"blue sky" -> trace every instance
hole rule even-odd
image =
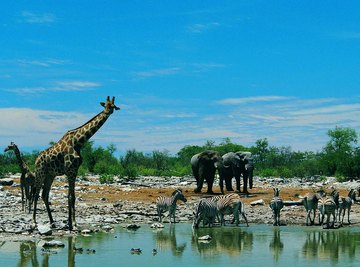
[[[290,146],[295,150],[319,151],[328,140],[327,131],[337,126],[354,128],[359,134],[360,126],[360,3],[356,1],[327,1],[325,5],[320,1],[12,1],[1,6],[0,31],[1,36],[0,79],[0,146],[4,147],[14,140],[23,151],[41,150],[48,147],[49,142],[59,140],[66,131],[78,127],[103,109],[99,104],[109,95],[116,97],[116,104],[121,107],[92,138],[96,145],[106,146],[113,142],[120,153],[133,148],[140,151],[167,150],[174,154],[185,145],[203,145],[208,139],[220,143],[224,138],[251,147],[259,138],[267,138],[272,146]]]

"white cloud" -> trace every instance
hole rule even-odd
[[[16,62],[20,65],[26,66],[29,65],[45,67],[48,67],[56,65],[64,65],[68,63],[69,63],[69,61],[56,59],[52,59],[36,60],[32,60],[20,59]]]
[[[19,22],[33,24],[48,24],[52,23],[56,21],[56,17],[54,14],[50,13],[37,13],[26,11],[22,11],[20,15],[20,17]]]
[[[292,99],[291,97],[277,96],[257,96],[255,97],[235,98],[229,98],[218,100],[216,103],[223,105],[237,105],[246,103],[257,102],[268,102],[275,101],[288,100]]]
[[[187,27],[187,31],[193,33],[201,33],[208,30],[216,28],[220,26],[220,23],[216,22],[213,22],[209,23],[199,23],[193,24]]]
[[[2,129],[1,136],[1,145],[5,145],[10,140],[17,141],[13,139],[19,139],[22,143],[26,143],[26,146],[40,146],[46,144],[52,140],[54,141],[59,139],[67,131],[81,125],[91,117],[84,114],[71,112],[62,112],[30,109],[24,108],[0,108],[0,129]]]
[[[147,71],[134,72],[133,75],[139,78],[147,78],[160,76],[164,76],[177,74],[180,70],[181,69],[177,67],[173,67],[171,68],[159,69],[155,69]]]
[[[297,150],[320,150],[328,140],[327,131],[337,126],[350,127],[360,131],[360,109],[358,104],[348,103],[349,99],[338,99],[334,101],[318,99],[304,99],[267,96],[262,97],[246,98],[244,109],[239,109],[238,105],[218,106],[215,110],[210,102],[204,113],[198,109],[194,110],[196,100],[191,100],[179,102],[175,105],[165,105],[172,100],[156,98],[151,101],[146,97],[141,101],[137,98],[127,99],[127,104],[122,106],[122,110],[114,114],[92,139],[98,145],[105,146],[113,142],[120,152],[133,148],[141,151],[147,151],[168,149],[172,154],[177,152],[186,144],[202,145],[208,140],[220,142],[228,136],[234,142],[247,146],[253,146],[257,139],[267,137],[271,146],[289,146]],[[8,142],[20,140],[27,146],[46,146],[50,140],[57,141],[68,130],[78,127],[90,119],[94,115],[71,112],[60,112],[15,108],[4,109],[0,110],[0,127],[2,131],[0,137],[0,144],[6,146]]]
[[[311,109],[305,109],[291,112],[290,114],[297,115],[307,115],[316,114],[333,113],[346,112],[355,111],[359,111],[360,113],[360,104],[342,104],[340,105],[334,105],[323,107],[319,107]]]
[[[16,93],[21,95],[32,94],[39,94],[47,92],[54,92],[85,91],[92,90],[96,87],[98,87],[102,85],[99,83],[87,81],[59,81],[48,87],[29,87],[17,88],[5,89],[6,91]]]

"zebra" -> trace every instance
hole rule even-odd
[[[156,201],[157,211],[159,218],[159,222],[162,222],[162,214],[167,211],[169,211],[169,215],[170,223],[172,223],[171,217],[172,218],[175,224],[175,220],[176,204],[179,199],[185,203],[187,200],[183,193],[181,189],[176,189],[172,194],[172,196],[170,197],[163,196],[159,196]]]
[[[318,202],[324,193],[324,191],[322,190],[320,190],[316,193],[307,193],[302,201],[305,208],[307,214],[306,219],[306,226],[313,225],[314,225],[314,223],[316,215],[316,210],[318,206]],[[313,212],[313,219],[311,219],[311,212]],[[309,225],[309,221],[310,219],[310,223]]]
[[[217,203],[211,198],[204,198],[199,201],[199,202],[196,207],[196,211],[194,213],[194,218],[192,226],[194,228],[198,228],[201,221],[203,221],[203,226],[208,225],[211,227],[213,226],[215,222],[215,218],[216,218],[218,214],[217,207]]]
[[[271,201],[269,206],[272,210],[274,218],[274,226],[280,226],[280,212],[284,205],[282,200],[279,196],[280,190],[279,188],[273,188],[274,192],[274,196]]]
[[[350,212],[352,204],[355,202],[355,195],[356,191],[353,189],[352,188],[349,192],[347,197],[340,197],[339,206],[339,211],[338,215],[340,224],[343,225],[344,218],[346,210],[347,210],[348,224],[350,224]],[[340,223],[340,221],[341,214],[342,212],[342,218]]]
[[[247,226],[248,226],[248,221],[246,216],[243,202],[241,200],[239,195],[235,193],[229,193],[231,194],[221,195],[215,196],[211,198],[212,200],[213,201],[217,203],[217,209],[218,213],[220,216],[220,225],[225,225],[224,215],[234,214],[234,220],[237,227],[239,224],[239,214],[241,214],[245,221]]]
[[[336,215],[335,215],[337,207],[336,203],[333,197],[331,196],[328,197],[324,196],[325,197],[321,197],[318,201],[319,216],[320,224],[323,225],[324,225],[324,221],[325,215],[327,216],[326,225],[327,228],[330,228],[330,217],[332,214],[333,220],[331,226],[333,228],[335,224],[336,219]],[[321,219],[320,221],[320,217],[321,215]]]

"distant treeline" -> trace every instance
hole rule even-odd
[[[213,141],[207,141],[203,146],[193,145],[186,145],[175,155],[171,155],[167,150],[161,151],[156,150],[150,153],[144,153],[134,149],[128,150],[124,156],[115,157],[116,146],[112,144],[105,148],[101,147],[95,147],[92,141],[87,142],[81,152],[83,159],[78,175],[81,176],[87,173],[92,173],[101,175],[102,182],[110,182],[114,174],[121,177],[134,178],[140,175],[149,176],[153,175],[162,176],[182,176],[191,174],[190,160],[193,155],[207,149],[215,150],[222,154],[232,151],[250,151],[253,155],[255,166],[254,175],[266,177],[273,176],[288,178],[294,177],[321,176],[335,176],[340,180],[356,179],[360,177],[360,149],[357,145],[357,132],[352,128],[336,127],[327,132],[329,139],[320,152],[304,151],[293,151],[290,146],[270,146],[267,138],[257,140],[254,146],[248,147],[234,143],[228,138],[217,144]],[[21,172],[13,152],[0,154],[0,174]],[[33,171],[35,160],[39,152],[35,151],[31,153],[23,153],[23,157]]]

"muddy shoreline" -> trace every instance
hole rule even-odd
[[[22,211],[21,204],[21,195],[19,185],[19,175],[12,175],[6,178],[13,180],[13,184],[9,186],[0,186],[0,240],[18,240],[36,238],[48,236],[58,236],[84,234],[94,231],[109,231],[118,224],[126,227],[130,224],[151,225],[158,222],[155,201],[157,196],[162,195],[170,196],[175,188],[181,188],[188,200],[186,204],[178,203],[176,217],[178,222],[192,222],[194,207],[201,197],[209,197],[206,193],[206,185],[201,194],[194,194],[195,182],[193,177],[139,177],[132,181],[121,179],[115,177],[115,183],[109,185],[100,184],[97,176],[87,176],[76,182],[76,210],[77,230],[72,232],[66,231],[67,209],[67,185],[65,177],[57,177],[50,193],[51,206],[55,223],[55,228],[49,229],[47,213],[41,200],[37,216],[39,229],[31,230],[32,215]],[[248,196],[241,194],[245,207],[246,215],[250,224],[273,224],[272,213],[269,207],[269,202],[274,194],[272,188],[276,186],[281,188],[280,198],[287,201],[297,201],[308,192],[312,192],[320,188],[330,191],[331,187],[337,188],[341,195],[346,196],[349,188],[360,188],[360,182],[355,181],[342,183],[337,183],[334,178],[330,177],[324,181],[318,181],[314,178],[304,179],[259,178],[255,177],[254,187]],[[286,225],[305,225],[306,212],[303,206],[285,206],[281,212],[281,224]],[[354,203],[351,210],[351,225],[344,224],[343,227],[360,226],[360,205]],[[215,186],[214,193],[220,193],[219,187]],[[240,220],[240,227],[246,227],[244,221]],[[168,218],[163,219],[163,224],[168,224]],[[252,205],[257,200],[260,204]],[[216,180],[214,184],[218,184]]]

